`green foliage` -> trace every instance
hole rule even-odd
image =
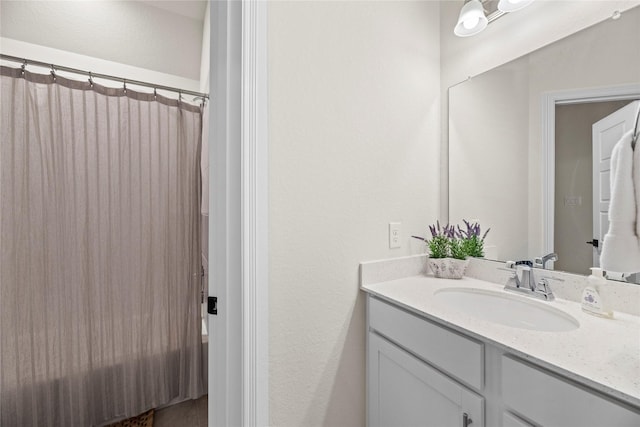
[[[463,239],[462,244],[463,249],[466,254],[471,257],[484,257],[484,243],[482,239],[475,235],[474,235],[467,238]]]
[[[466,259],[468,254],[465,249],[465,240],[454,237],[449,240],[449,250],[452,258],[462,260]]]
[[[424,241],[429,247],[429,254],[430,258],[442,258],[451,257],[457,259],[463,260],[469,257],[484,257],[484,240],[489,231],[489,228],[480,238],[480,224],[463,220],[467,230],[463,230],[460,226],[447,225],[441,228],[439,222],[434,225],[428,226],[433,239],[429,240],[418,236],[411,236]]]
[[[446,236],[442,235],[436,235],[430,240],[426,241],[430,251],[429,258],[445,258],[448,256],[449,244],[449,240]]]

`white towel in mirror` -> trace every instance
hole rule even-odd
[[[611,199],[608,213],[610,224],[607,233],[604,237],[602,251],[600,258],[601,267],[607,271],[631,273],[640,271],[640,240],[637,233],[638,205],[637,192],[634,188],[634,181],[637,182],[638,174],[633,170],[634,152],[631,147],[632,130],[623,135],[621,139],[616,144],[613,150],[611,160],[611,175],[610,179],[611,191]]]

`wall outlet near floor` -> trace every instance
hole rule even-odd
[[[394,248],[401,248],[401,222],[389,222],[389,248],[393,249]]]

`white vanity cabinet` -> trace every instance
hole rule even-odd
[[[640,427],[640,412],[612,399],[608,399],[600,394],[580,386],[555,374],[504,354],[501,359],[502,373],[502,399],[506,408],[531,421],[533,425],[565,427],[576,426],[586,427],[590,426],[597,427],[603,426],[612,427]]]
[[[587,427],[640,427],[640,409],[578,383],[564,376],[522,360],[503,349],[467,336],[396,305],[369,295],[367,299],[368,330],[367,381],[367,398],[368,426],[373,427],[427,426],[440,427]]]
[[[482,426],[484,399],[404,350],[372,332],[369,339],[370,380],[369,387],[369,426],[383,427],[390,426],[398,427],[405,426],[467,426],[472,422],[474,426]]]
[[[368,426],[373,427],[403,427],[424,426],[443,427],[448,426],[465,427],[484,427],[484,398],[460,382],[464,381],[482,388],[482,344],[445,329],[375,298],[368,297],[369,330],[368,335]]]

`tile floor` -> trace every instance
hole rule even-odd
[[[191,400],[167,407],[156,411],[154,415],[154,427],[207,427],[207,418],[208,396],[206,395],[196,400]]]

